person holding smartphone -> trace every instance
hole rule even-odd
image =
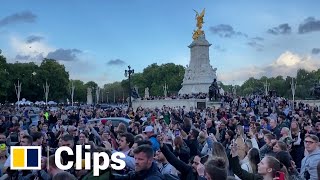
[[[250,173],[242,169],[240,165],[239,160],[237,149],[237,145],[233,143],[232,143],[230,163],[230,166],[235,175],[237,175],[240,179],[251,180],[275,180],[273,179],[282,180],[286,180],[288,176],[287,171],[285,167],[279,160],[274,157],[270,156],[266,156],[259,162],[258,167],[258,172],[256,173]]]

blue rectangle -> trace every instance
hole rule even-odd
[[[38,167],[38,150],[36,149],[27,149],[27,167]]]

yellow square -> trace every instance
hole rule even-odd
[[[26,165],[25,164],[24,160],[25,162],[24,154],[24,149],[13,149],[13,155],[12,153],[13,159],[13,165],[15,168],[19,167],[23,167],[22,168]]]

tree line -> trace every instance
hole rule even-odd
[[[265,92],[266,85],[268,85],[268,89],[277,95],[283,97],[287,98],[292,99],[292,88],[295,89],[295,99],[315,99],[316,97],[310,93],[315,86],[319,86],[320,78],[320,69],[312,71],[308,71],[303,69],[299,69],[294,77],[289,76],[285,77],[281,76],[273,77],[267,78],[269,77],[264,76],[259,79],[252,77],[245,81],[241,86],[237,85],[223,85],[224,91],[232,92],[232,89],[236,89],[236,94],[241,95],[260,94],[264,94]]]
[[[18,62],[12,63],[7,63],[6,58],[0,54],[0,102],[16,102],[17,98],[15,90],[15,86],[19,80],[22,84],[21,98],[25,98],[33,102],[45,99],[43,86],[47,81],[50,86],[49,99],[59,102],[71,101],[71,86],[75,86],[74,95],[74,102],[86,103],[87,94],[87,88],[90,87],[94,90],[92,92],[94,103],[96,98],[95,92],[98,85],[95,81],[84,82],[80,80],[73,80],[69,78],[69,74],[66,70],[64,65],[53,59],[44,59],[39,66],[33,62],[25,63]],[[139,95],[143,98],[145,88],[148,87],[150,96],[164,96],[164,85],[166,84],[168,88],[168,95],[177,95],[182,83],[184,75],[185,67],[172,63],[160,64],[153,63],[144,69],[142,72],[133,74],[131,80],[131,86],[138,88]],[[266,81],[269,85],[269,90],[275,91],[278,95],[291,98],[291,85],[292,77],[286,77],[278,76],[269,78],[265,77],[258,79],[251,77],[241,85],[225,85],[221,83],[222,88],[227,92],[232,92],[236,89],[236,95],[247,95],[251,94],[264,93],[264,88]],[[127,78],[119,82],[109,83],[100,88],[100,94],[99,103],[117,103],[126,102],[129,92],[129,82]],[[310,91],[314,84],[319,82],[320,76],[320,70],[309,72],[300,68],[295,78],[296,86],[296,97],[301,99],[312,98]]]

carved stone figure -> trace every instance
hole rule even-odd
[[[93,103],[92,100],[93,102],[92,95],[92,88],[88,87],[87,90],[87,104],[92,104]]]
[[[320,99],[320,84],[318,83],[314,84],[314,87],[311,88],[310,91],[310,95],[318,99],[319,97]]]
[[[149,87],[145,88],[145,97],[143,98],[149,98],[150,97],[149,92],[149,88],[147,88]]]
[[[217,82],[215,78],[214,81],[212,83],[209,88],[209,100],[213,100],[212,98],[214,97],[214,100],[219,100],[218,99],[220,96],[218,83],[217,85]]]
[[[136,99],[140,97],[138,93],[137,88],[132,88],[132,90],[131,94],[132,98]]]

